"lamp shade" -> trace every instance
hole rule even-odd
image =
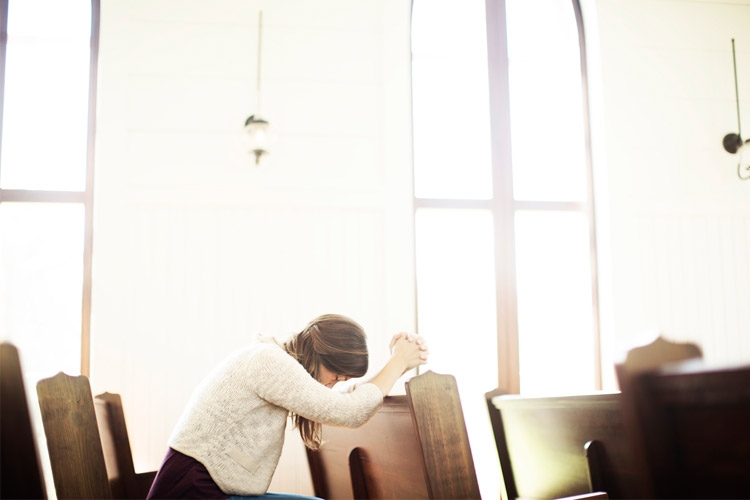
[[[259,164],[261,156],[268,153],[269,131],[269,122],[252,114],[245,122],[245,129],[248,135],[249,149],[254,155],[256,165]]]

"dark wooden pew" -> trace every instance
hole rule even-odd
[[[650,498],[702,498],[721,499],[748,498],[750,494],[750,365],[718,367],[710,367],[695,359],[631,375],[623,390],[626,420],[636,460],[644,465],[639,481],[639,487],[643,496]]]
[[[13,499],[47,499],[47,494],[31,419],[18,349],[10,342],[0,342],[0,498]]]
[[[95,396],[94,401],[97,420],[110,486],[114,497],[120,499],[145,499],[156,475],[156,471],[136,472],[134,465],[131,447],[121,398],[119,394],[106,392]]]
[[[383,407],[366,423],[357,430],[323,425],[323,445],[319,451],[307,451],[316,496],[330,500],[339,499],[479,499],[480,494],[455,380],[452,376],[436,374],[429,371],[407,382],[407,396],[386,396]]]
[[[516,395],[505,395],[497,390],[486,393],[486,399],[500,461],[504,499],[513,500],[520,498],[549,499],[581,496],[611,498],[636,498],[635,471],[632,462],[621,411],[621,395],[617,393],[601,393],[582,395],[546,397],[523,397]]]

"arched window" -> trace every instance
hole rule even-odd
[[[540,394],[583,392],[601,388],[595,235],[584,37],[579,1],[570,0],[413,0],[412,23],[414,186],[418,330],[430,339],[432,369],[455,374],[459,383],[468,420],[477,419],[467,427],[483,429],[486,417],[482,393],[498,387],[513,393]],[[475,454],[481,440],[473,440]]]

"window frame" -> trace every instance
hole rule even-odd
[[[84,225],[83,266],[81,321],[81,374],[89,377],[90,371],[92,264],[93,246],[93,203],[96,114],[96,99],[98,64],[100,13],[100,0],[91,0],[91,23],[89,73],[88,108],[85,185],[84,191],[66,191],[3,189],[0,185],[0,204],[17,202],[36,203],[77,203],[84,205]],[[2,147],[2,138],[5,94],[6,53],[8,40],[8,9],[10,0],[0,0],[1,19],[0,24],[0,151]],[[0,172],[3,167],[0,162]]]
[[[574,11],[579,43],[583,121],[587,198],[584,202],[538,201],[518,200],[514,199],[511,145],[509,63],[506,24],[506,0],[485,0],[488,65],[492,198],[487,200],[419,198],[414,194],[414,216],[419,209],[430,208],[488,210],[492,213],[494,228],[497,347],[498,362],[497,387],[513,394],[520,394],[520,357],[515,245],[515,215],[520,210],[582,212],[588,221],[591,275],[593,343],[594,385],[597,390],[602,389],[602,365],[599,311],[596,236],[591,139],[586,48],[582,12],[579,0],[570,0]]]
[[[493,210],[495,225],[498,346],[498,386],[512,393],[520,393],[519,336],[516,286],[515,229],[515,213],[521,210],[576,211],[585,214],[589,225],[592,303],[594,379],[596,389],[602,389],[601,350],[598,291],[596,235],[588,85],[588,81],[585,35],[580,0],[570,0],[574,11],[578,33],[581,75],[582,108],[584,130],[587,191],[587,200],[583,202],[552,202],[515,200],[513,194],[513,178],[511,152],[510,93],[508,70],[508,51],[505,0],[485,0],[486,10],[491,138],[493,188]]]

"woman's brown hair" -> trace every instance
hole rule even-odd
[[[319,380],[319,369],[321,365],[335,374],[351,378],[363,377],[368,369],[369,360],[366,335],[363,328],[356,322],[345,316],[334,314],[324,314],[314,319],[300,332],[284,343],[284,349],[298,361],[315,379]],[[318,449],[321,442],[321,424],[293,413],[292,418],[306,446],[312,449]]]

